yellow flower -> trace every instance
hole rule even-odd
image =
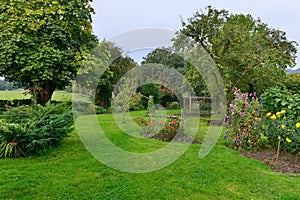
[[[296,128],[300,128],[300,123],[296,123]]]
[[[282,139],[281,138],[281,136],[278,136],[278,140]]]
[[[288,143],[292,142],[292,140],[288,138],[286,138],[286,140]]]
[[[286,127],[286,125],[282,124],[281,127],[283,129],[287,128]]]
[[[270,112],[266,114],[266,117],[269,117],[273,114]]]
[[[286,112],[287,111],[283,110],[282,109],[281,114],[285,114]]]
[[[278,117],[280,117],[281,113],[282,112],[277,112],[276,115]]]
[[[274,114],[270,117],[272,120],[276,120],[277,118]]]

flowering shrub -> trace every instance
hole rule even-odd
[[[271,113],[273,112],[268,112],[265,116],[265,118],[262,126],[262,130],[267,137],[268,137],[269,143],[272,147],[276,149],[280,146],[280,150],[283,150],[288,151],[292,153],[297,153],[299,152],[300,142],[300,123],[296,123],[295,120],[292,119],[287,116],[287,111],[283,110],[279,111],[281,112]]]
[[[182,133],[181,129],[183,125],[182,123],[181,125],[181,119],[177,116],[176,116],[173,115],[168,118],[167,119],[165,124],[163,128],[156,136],[156,138],[161,139],[163,141],[170,141],[174,138],[177,133]]]
[[[278,88],[271,88],[267,90],[266,90],[264,94],[261,97],[264,103],[263,104],[263,108],[269,112],[275,113],[279,111],[284,110],[287,112],[287,117],[296,120],[299,118],[300,114],[300,96],[298,93],[292,94],[289,91]]]
[[[168,117],[167,117],[163,120],[154,121],[153,119],[151,122],[151,118],[142,118],[136,121],[142,128],[142,135],[146,137],[153,137],[159,139],[163,141],[170,141],[174,138],[177,133],[181,133],[182,131],[181,132],[183,125],[183,120],[178,116],[173,115]]]
[[[256,96],[256,93],[250,94],[246,93],[242,93],[235,87],[233,91],[235,97],[229,106],[228,113],[225,118],[225,122],[227,130],[226,131],[224,137],[228,142],[229,146],[231,146],[237,149],[245,149],[247,150],[260,148],[264,138],[260,133],[259,129],[261,122],[261,114],[262,112],[261,103]]]
[[[235,98],[229,106],[225,121],[226,125],[226,131],[224,137],[228,142],[229,146],[233,147],[237,149],[254,150],[271,147],[279,152],[281,150],[287,151],[293,153],[299,153],[300,141],[300,122],[298,122],[294,116],[289,116],[291,112],[284,110],[272,112],[263,110],[262,101],[258,101],[255,93],[251,94],[244,94],[235,88],[234,93]],[[271,103],[267,104],[271,106]]]

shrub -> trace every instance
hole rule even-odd
[[[167,107],[167,109],[173,110],[180,109],[180,105],[179,102],[174,101],[170,103],[169,103]]]
[[[263,102],[263,108],[269,112],[276,113],[277,111],[286,110],[287,112],[287,116],[292,119],[295,120],[300,116],[300,97],[299,93],[297,94],[291,94],[289,91],[285,90],[275,87],[276,88],[271,88],[265,91],[265,92],[261,97],[261,98]]]
[[[294,120],[290,118],[285,110],[282,110],[282,111],[274,113],[270,112],[266,113],[264,120],[261,127],[264,134],[268,138],[269,144],[273,147],[271,148],[277,149],[279,145],[280,146],[280,150],[288,151],[292,153],[297,153],[299,152],[300,142],[300,125]]]
[[[228,142],[229,146],[233,147],[237,149],[254,150],[260,149],[263,143],[263,138],[264,138],[259,129],[261,123],[261,119],[262,111],[261,104],[258,100],[255,93],[251,94],[245,93],[240,93],[240,90],[234,88],[233,92],[235,97],[229,106],[228,113],[225,120],[227,130],[226,131],[224,137]]]
[[[234,149],[257,150],[263,148],[273,148],[279,154],[280,149],[288,152],[298,154],[300,145],[300,124],[297,120],[293,110],[288,110],[274,111],[275,108],[281,108],[286,105],[282,102],[288,101],[289,97],[285,97],[284,93],[275,88],[268,90],[264,95],[264,101],[259,102],[255,94],[243,94],[237,89],[234,90],[235,99],[229,104],[228,114],[225,121],[227,129],[225,133],[224,137],[228,142],[229,146],[236,148]],[[272,109],[270,110],[264,110],[261,108]],[[287,106],[287,108],[292,108],[293,104],[291,107]]]
[[[17,100],[19,99],[16,99],[12,100],[0,100],[0,108],[4,108],[9,106],[11,107],[15,107],[25,105],[31,105],[32,101],[31,99],[25,99]]]
[[[96,114],[103,114],[108,113],[108,110],[102,106],[95,106],[96,110]]]
[[[182,134],[182,130],[183,124],[181,118],[181,117],[173,115],[171,116],[161,118],[156,121],[155,122],[153,117],[152,120],[150,117],[142,118],[138,118],[136,123],[142,127],[142,135],[145,137],[151,137],[164,141],[170,141],[178,134]]]
[[[73,119],[70,107],[63,103],[54,105],[49,103],[45,106],[38,106],[36,110],[29,106],[23,106],[15,108],[8,108],[0,123],[0,157],[15,157],[26,156],[42,152],[52,147],[57,147],[72,129]]]

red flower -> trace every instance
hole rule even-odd
[[[11,142],[8,144],[12,144],[13,146],[17,146],[17,142]]]
[[[173,126],[169,126],[170,129],[174,129],[174,127]]]

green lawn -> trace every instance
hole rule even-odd
[[[18,159],[0,159],[0,199],[127,199],[234,199],[300,199],[300,177],[273,172],[270,168],[257,161],[249,159],[235,151],[227,148],[220,144],[216,145],[211,153],[203,159],[198,159],[200,144],[193,144],[185,154],[168,167],[154,172],[138,174],[121,172],[107,167],[91,156],[82,144],[75,130],[64,142],[63,146],[52,150],[44,155]],[[108,136],[112,142],[124,149],[144,152],[154,150],[166,145],[162,142],[150,139],[135,139],[125,134],[114,124],[112,115],[107,114],[98,116],[102,128],[109,133]],[[142,115],[144,112],[133,112],[132,116]],[[205,131],[205,127],[201,127],[200,136]]]
[[[20,89],[20,90],[4,91],[0,91],[0,100],[6,100],[21,99],[29,99],[30,97],[30,95],[24,95],[24,93],[25,91]]]
[[[25,90],[23,90],[19,89],[21,90],[4,91],[0,91],[0,100],[6,100],[23,99],[29,99],[31,96],[27,94],[28,95],[24,95]],[[67,92],[63,91],[55,91],[53,95],[52,100],[71,100],[72,98],[72,93]]]

